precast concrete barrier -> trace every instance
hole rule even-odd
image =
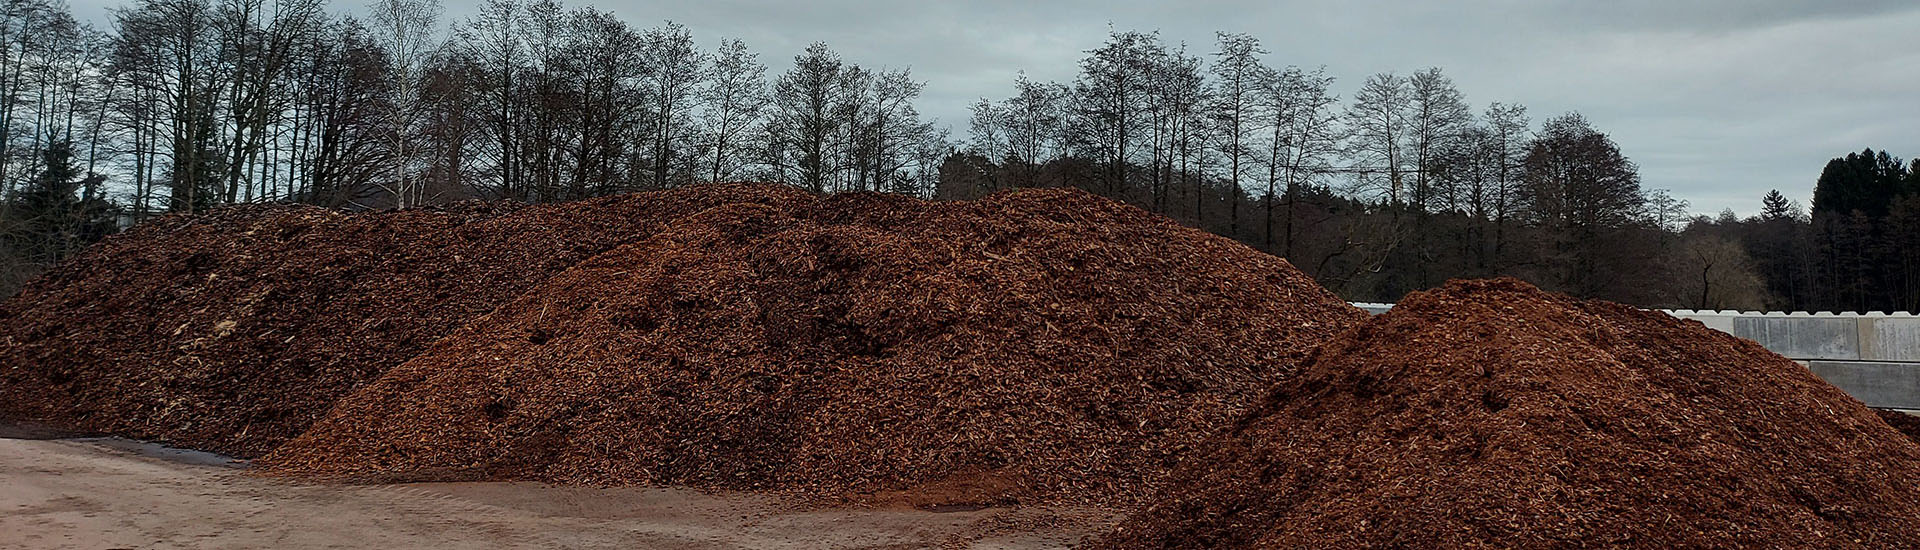
[[[1666,310],[1670,315],[1698,321],[1707,326],[1759,343],[1770,350],[1807,365],[1810,370],[1870,406],[1886,408],[1920,409],[1920,316],[1905,312],[1888,313],[1878,312],[1857,313],[1755,312],[1700,310]]]

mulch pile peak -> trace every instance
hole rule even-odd
[[[39,278],[0,308],[0,416],[41,421],[64,429],[129,436],[245,457],[258,456],[306,429],[339,398],[429,347],[435,340],[577,263],[620,244],[656,232],[676,218],[722,203],[785,204],[809,199],[791,188],[757,184],[728,184],[533,206],[504,202],[469,202],[438,208],[352,214],[306,206],[256,205],[229,207],[198,216],[175,215],[154,219],[96,245]]]
[[[1051,189],[1001,193],[973,202],[930,202],[892,195],[847,193],[790,206],[726,205],[684,218],[665,230],[583,262],[449,336],[343,401],[314,428],[257,462],[271,472],[288,475],[378,480],[514,479],[587,484],[670,484],[743,489],[783,489],[816,496],[905,501],[925,506],[1078,501],[1111,502],[1142,497],[1189,447],[1248,409],[1319,343],[1366,318],[1280,259],[1083,191]]]
[[[1391,310],[1322,347],[1297,376],[1281,384],[1261,407],[1188,458],[1161,498],[1091,546],[1107,548],[1513,548],[1580,547],[1680,548],[1920,548],[1920,447],[1897,433],[1867,408],[1797,364],[1746,341],[1656,312],[1550,294],[1516,280],[1459,281],[1408,297]]]

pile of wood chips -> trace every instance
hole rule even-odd
[[[663,231],[581,263],[443,339],[427,351],[345,399],[314,428],[257,462],[271,473],[366,480],[527,480],[590,484],[670,484],[720,488],[788,490],[819,497],[901,501],[928,507],[1038,502],[1130,502],[1146,494],[1192,446],[1245,412],[1321,343],[1366,318],[1282,260],[1125,205],[1072,190],[1026,190],[969,202],[926,202],[893,195],[847,194],[791,205],[729,204],[678,220]]]
[[[1665,314],[1544,293],[1518,280],[1460,281],[1403,299],[1395,308],[1330,343],[1254,413],[1188,459],[1161,498],[1091,547],[1119,548],[1920,548],[1920,446],[1895,431],[1867,408],[1802,367],[1755,344]]]
[[[200,216],[173,216],[147,221],[56,267],[0,306],[0,401],[0,417],[34,420],[69,430],[128,436],[245,457],[259,456],[305,430],[341,397],[428,348],[433,342],[584,259],[660,230],[674,219],[722,203],[798,204],[812,199],[780,185],[733,184],[525,207],[509,203],[462,203],[449,208],[354,214],[297,206],[239,206]]]
[[[1891,410],[1877,410],[1876,412],[1891,426],[1898,430],[1917,442],[1920,442],[1920,416],[1907,412]]]

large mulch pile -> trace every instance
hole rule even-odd
[[[839,195],[796,208],[733,204],[684,219],[665,231],[589,260],[459,331],[342,402],[314,428],[257,462],[277,474],[391,480],[507,479],[590,484],[672,484],[719,488],[772,488],[835,498],[901,500],[921,506],[1124,500],[1142,495],[1193,445],[1248,409],[1317,345],[1366,318],[1282,260],[1142,211],[1078,191],[1030,190],[998,194],[975,202],[935,203],[877,194]]]
[[[1907,412],[1891,410],[1875,410],[1888,424],[1920,444],[1920,416]]]
[[[111,238],[44,275],[0,308],[0,416],[38,420],[66,429],[117,434],[249,457],[261,454],[308,428],[340,397],[426,349],[433,342],[580,261],[658,230],[674,218],[725,203],[787,204],[806,195],[775,185],[729,185],[630,195],[573,203],[534,206],[470,203],[448,208],[353,214],[296,206],[234,207],[199,216],[173,216],[149,221]]]
[[[1746,341],[1659,313],[1545,293],[1515,279],[1458,282],[1410,296],[1390,311],[1332,342],[1259,408],[1182,466],[1165,497],[1091,546],[1109,548],[1920,548],[1920,447],[1898,434],[1870,410],[1800,366]]]

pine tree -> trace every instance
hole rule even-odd
[[[1763,209],[1761,215],[1763,221],[1772,221],[1797,217],[1793,211],[1795,207],[1791,200],[1777,190],[1770,190],[1763,200]]]
[[[110,233],[113,229],[112,208],[102,199],[83,200],[78,193],[84,185],[98,185],[99,175],[82,179],[74,162],[71,141],[53,142],[42,151],[43,169],[11,198],[12,206],[8,209],[9,225],[6,238],[13,241],[9,248],[23,253],[33,262],[52,263]]]
[[[1846,215],[1856,211],[1863,212],[1870,218],[1884,217],[1894,198],[1900,194],[1909,175],[1901,160],[1883,151],[1877,153],[1870,148],[1841,158],[1832,159],[1824,169],[1816,185],[1812,209],[1816,217],[1828,213]]]

